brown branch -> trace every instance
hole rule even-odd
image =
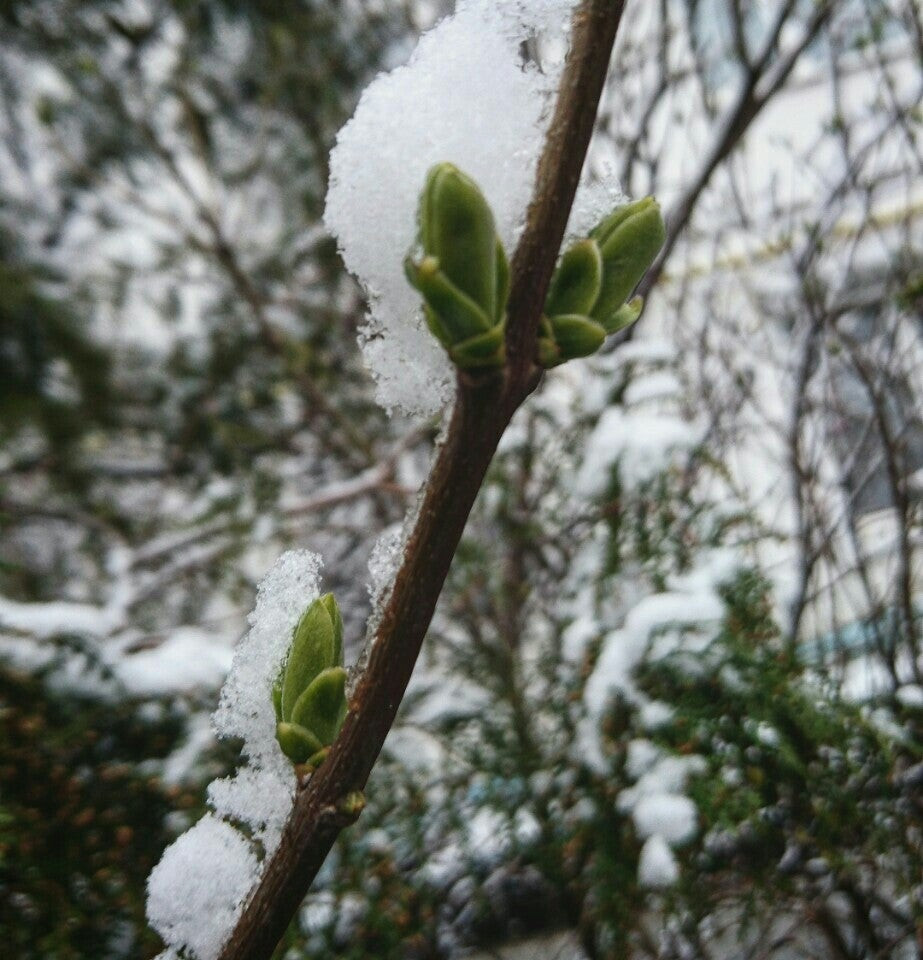
[[[506,342],[511,378],[524,382],[529,375],[536,349],[537,323],[567,223],[593,129],[615,37],[625,4],[624,0],[585,0],[575,12],[570,54],[560,85],[555,109],[538,167],[533,199],[528,212],[526,227],[512,261],[513,284],[509,302]]]
[[[368,663],[350,702],[350,712],[327,760],[297,795],[279,847],[272,856],[219,960],[268,960],[340,832],[352,819],[341,812],[343,799],[352,792],[363,789],[397,713],[465,524],[499,441],[513,413],[539,382],[541,372],[534,364],[537,325],[593,129],[599,101],[624,4],[623,0],[584,0],[575,13],[570,52],[566,62],[555,109],[537,173],[534,197],[528,211],[526,227],[513,259],[507,335],[508,364],[502,374],[459,375],[456,401],[446,438],[431,473],[416,523],[371,648]]]

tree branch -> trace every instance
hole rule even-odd
[[[363,789],[399,708],[465,524],[499,440],[516,409],[538,384],[542,373],[534,364],[537,326],[593,129],[599,101],[624,4],[623,0],[584,0],[575,12],[570,50],[537,175],[525,230],[513,259],[507,333],[508,365],[502,373],[459,374],[457,396],[446,438],[428,480],[422,504],[390,596],[372,642],[368,664],[351,699],[349,713],[327,760],[298,792],[282,838],[220,956],[220,960],[268,960],[340,832],[353,818],[343,811],[343,799],[351,792]]]

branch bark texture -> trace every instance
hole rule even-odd
[[[534,362],[538,323],[592,133],[624,0],[585,0],[575,10],[570,49],[537,175],[524,233],[513,258],[507,326],[508,365],[500,372],[459,375],[456,400],[448,431],[426,485],[423,502],[381,620],[373,638],[367,665],[352,697],[348,716],[327,760],[296,794],[293,810],[279,845],[221,954],[219,960],[269,960],[341,830],[356,818],[357,810],[345,800],[351,792],[363,790],[399,707],[468,517],[498,443],[515,410],[536,387],[542,374]]]

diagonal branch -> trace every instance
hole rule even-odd
[[[536,330],[590,139],[614,41],[624,4],[623,0],[583,0],[575,12],[570,52],[563,73],[557,103],[538,168],[534,197],[528,212],[525,231],[513,259],[507,335],[508,364],[503,374],[459,375],[457,397],[445,441],[434,464],[404,558],[371,645],[368,663],[351,698],[349,714],[327,760],[296,794],[293,810],[282,837],[219,960],[268,960],[343,827],[353,821],[358,811],[343,802],[349,793],[363,789],[399,708],[465,524],[500,438],[516,409],[538,384],[541,374],[534,362]]]
[[[538,320],[564,234],[593,130],[615,38],[625,5],[624,0],[584,0],[575,13],[571,39],[571,52],[560,84],[555,108],[538,168],[533,199],[528,211],[526,226],[512,261],[512,286],[509,300],[506,342],[512,380],[526,380],[535,354]]]

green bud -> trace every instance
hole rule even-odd
[[[420,241],[424,254],[437,259],[442,270],[451,283],[475,302],[487,316],[491,316],[496,308],[497,297],[496,250],[496,231],[492,212],[476,183],[452,164],[442,163],[433,167],[428,175],[420,206]]]
[[[295,764],[305,763],[308,759],[321,750],[323,746],[315,735],[310,731],[296,724],[284,722],[278,724],[276,733],[277,739],[285,755]]]
[[[272,700],[277,722],[282,722],[282,685],[283,673],[281,672],[272,689]]]
[[[477,185],[451,163],[441,163],[430,169],[420,201],[418,242],[421,253],[414,252],[405,259],[405,272],[409,281],[423,296],[427,325],[459,367],[497,366],[503,363],[503,351],[492,346],[498,338],[495,333],[470,349],[466,344],[499,329],[501,340],[509,288],[509,267],[490,208]]]
[[[537,359],[540,366],[547,369],[555,366],[561,362],[559,349],[555,340],[551,323],[545,315],[540,317],[537,343]]]
[[[410,281],[423,295],[426,302],[429,328],[444,343],[453,344],[492,329],[491,320],[472,299],[452,284],[440,267],[440,263],[435,257],[427,256],[418,264],[408,257],[405,261],[405,273]]]
[[[605,340],[606,332],[602,326],[591,319],[580,315],[564,315],[550,318],[554,341],[558,350],[558,357],[554,365],[576,358],[588,356],[596,352]]]
[[[602,260],[599,248],[595,240],[587,238],[573,245],[565,252],[551,280],[545,306],[545,313],[550,317],[567,314],[589,315],[593,308],[599,295],[602,283]]]
[[[315,764],[321,762],[343,723],[347,710],[345,689],[346,671],[342,668],[343,630],[342,618],[334,597],[328,593],[318,599],[307,608],[295,628],[288,657],[272,690],[272,697],[277,723],[276,735],[283,752],[295,764]]]
[[[619,205],[590,232],[590,236],[602,247],[616,229],[627,219],[643,207],[650,204],[652,197],[646,197],[641,200],[625,204]]]
[[[323,604],[327,611],[334,629],[334,640],[333,665],[341,665],[343,661],[343,620],[337,603],[333,594],[329,592],[319,598],[320,603]]]
[[[282,711],[284,719],[290,718],[292,709],[299,695],[321,671],[334,665],[335,633],[328,609],[320,599],[308,607],[295,629],[288,659],[285,666],[282,687]]]
[[[665,229],[659,206],[652,196],[618,209],[595,228],[592,235],[599,245],[603,264],[602,288],[590,315],[599,322],[608,327],[616,313],[656,258],[665,240]]]

